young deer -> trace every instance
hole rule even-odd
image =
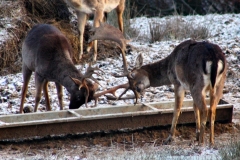
[[[116,11],[118,18],[119,29],[123,32],[123,20],[122,16],[125,8],[125,0],[76,0],[65,0],[68,5],[75,9],[77,15],[78,21],[79,38],[80,46],[80,50],[79,59],[83,58],[82,57],[83,51],[83,38],[84,30],[87,19],[87,15],[89,14],[93,14],[94,16],[94,24],[93,22],[94,27],[98,27],[103,20],[104,16],[104,13],[108,13],[114,9],[116,9]],[[97,57],[97,41],[94,41],[94,54],[93,61],[96,61]],[[93,44],[93,42],[89,43],[89,44],[87,48],[87,52],[89,52]]]
[[[174,112],[170,134],[165,143],[167,143],[174,139],[176,126],[181,109],[184,96],[186,90],[190,90],[193,100],[193,105],[195,113],[196,123],[197,130],[196,128],[197,139],[200,145],[204,143],[204,135],[208,114],[208,110],[205,99],[207,92],[209,92],[210,100],[210,111],[209,109],[211,131],[210,134],[210,143],[214,145],[214,124],[217,104],[222,96],[222,93],[226,76],[226,61],[223,53],[219,46],[208,42],[197,42],[193,40],[187,40],[178,45],[169,56],[157,62],[142,66],[143,60],[141,56],[138,57],[136,61],[136,68],[129,72],[126,69],[123,76],[127,76],[130,84],[125,85],[126,89],[117,99],[121,99],[121,96],[130,88],[135,94],[136,101],[146,88],[174,84],[175,104]],[[114,37],[108,34],[104,35],[105,32],[98,31],[96,37],[101,37],[101,39],[108,39],[117,42],[121,46],[121,41],[127,41],[120,38]],[[111,32],[116,34],[121,32],[114,28]],[[124,63],[126,64],[126,58],[123,58]]]
[[[44,24],[39,24],[41,25],[34,26],[29,32],[26,38],[23,43],[22,48],[22,61],[23,83],[20,108],[20,113],[23,113],[23,107],[27,91],[28,84],[31,76],[32,72],[35,72],[35,83],[36,87],[35,104],[34,110],[36,113],[39,102],[41,98],[42,89],[46,100],[46,106],[47,110],[51,110],[48,93],[48,81],[54,81],[56,85],[60,107],[61,111],[63,109],[62,92],[62,85],[66,88],[71,95],[70,100],[69,109],[74,109],[78,108],[87,101],[94,99],[96,100],[99,97],[107,93],[114,93],[116,90],[110,90],[99,93],[94,94],[98,86],[98,82],[91,76],[94,72],[94,68],[87,70],[85,76],[77,70],[72,61],[71,57],[72,53],[72,49],[67,38],[55,27],[50,25]],[[94,84],[86,78],[90,78],[96,82]],[[84,78],[84,85],[81,84]]]

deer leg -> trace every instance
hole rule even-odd
[[[201,107],[202,106],[200,110],[200,132],[199,141],[199,145],[202,144],[204,144],[204,137],[206,124],[207,120],[207,116],[208,112],[206,103],[204,97],[202,103]]]
[[[60,108],[60,110],[63,110],[63,89],[62,85],[58,84],[60,83],[55,82],[56,87],[57,91],[58,97]]]
[[[116,10],[116,11],[118,18],[118,22],[119,28],[123,33],[123,14],[125,7],[125,2],[120,3],[117,7]]]
[[[210,90],[210,108],[209,112],[210,118],[209,117],[210,125],[210,144],[213,145],[214,145],[214,126],[216,114],[216,110],[217,104],[218,104],[220,99],[222,96],[222,91],[224,87],[225,76],[223,77],[222,77],[221,81],[215,86],[217,87],[212,90]]]
[[[124,31],[123,26],[123,14],[125,7],[125,0],[123,2],[122,0],[118,6],[117,5],[116,11],[118,18],[118,22],[119,28],[122,32]],[[122,54],[124,65],[123,63],[124,67],[124,73],[125,75],[128,71],[127,72],[127,67],[125,55],[125,51],[122,50]]]
[[[218,100],[212,92],[211,90],[210,92],[210,108],[209,113],[210,117],[209,122],[210,120],[210,144],[213,145],[214,145],[214,127],[216,112],[216,107],[219,100],[219,98]]]
[[[43,92],[45,99],[46,107],[47,111],[51,111],[50,101],[48,93],[48,81],[45,79],[43,83]]]
[[[41,77],[35,72],[35,84],[36,88],[35,103],[34,112],[36,112],[41,98],[41,94],[44,82],[44,79]]]
[[[198,107],[200,115],[200,128],[199,141],[199,145],[205,144],[204,143],[204,135],[207,119],[208,110],[207,107],[205,99],[205,95],[202,94],[202,90],[196,89],[193,91],[191,91],[192,97],[193,97],[194,105],[195,103],[197,107]]]
[[[77,11],[78,24],[79,38],[80,48],[79,61],[82,57],[83,53],[83,38],[85,27],[85,26],[87,19],[87,15],[85,13]]]
[[[219,101],[222,96],[224,85],[225,78],[226,78],[225,74],[224,74],[219,83],[214,87],[217,87],[212,90],[210,90],[210,108],[209,112],[210,118],[209,117],[210,125],[210,144],[213,145],[214,145],[214,127],[216,112],[216,107],[219,102]]]
[[[200,118],[198,106],[194,103],[193,105],[194,109],[195,118],[196,124],[196,140],[199,141],[200,129]]]
[[[100,22],[102,22],[104,17],[104,11],[101,9],[99,9],[95,11],[94,18],[94,25],[93,23],[94,27],[98,27],[100,26]],[[95,62],[97,58],[97,40],[96,40],[93,42],[94,46],[94,52],[93,61]],[[87,49],[87,51],[89,51],[91,47],[90,44]]]
[[[87,106],[89,95],[89,90],[87,86],[86,88],[86,92],[84,93],[85,95],[85,104],[86,108],[88,108],[88,104]]]
[[[180,113],[182,105],[185,92],[185,90],[180,86],[176,86],[175,84],[175,90],[174,88],[175,94],[175,104],[173,118],[169,137],[165,140],[164,144],[167,144],[173,140],[174,140],[175,136],[175,132],[177,123]]]
[[[28,88],[28,86],[32,72],[32,71],[28,69],[24,64],[23,66],[23,70],[22,68],[23,74],[23,83],[21,97],[20,111],[18,112],[23,113],[23,107],[26,95]]]

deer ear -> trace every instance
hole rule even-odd
[[[143,63],[143,58],[142,54],[139,54],[137,58],[136,59],[135,64],[135,68],[140,69],[142,67]]]
[[[76,85],[81,86],[82,84],[83,83],[79,80],[75,78],[70,77]]]

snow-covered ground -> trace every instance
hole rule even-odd
[[[240,14],[225,14],[223,15],[212,14],[204,16],[191,16],[181,17],[183,21],[189,21],[194,24],[200,24],[209,28],[210,33],[212,36],[207,40],[220,46],[226,54],[227,60],[229,63],[229,69],[233,71],[236,75],[235,79],[227,79],[226,87],[240,85],[238,78],[239,63],[240,49]],[[179,40],[163,41],[152,43],[151,44],[147,42],[149,33],[149,22],[154,21],[154,22],[163,23],[170,18],[174,18],[172,15],[171,17],[159,18],[150,18],[142,17],[131,20],[131,26],[134,28],[138,28],[140,36],[142,35],[146,36],[146,40],[136,41],[129,42],[133,47],[132,54],[127,55],[127,60],[130,67],[133,67],[137,55],[141,53],[144,57],[144,64],[154,62],[169,55],[176,45],[177,45],[184,40]],[[18,73],[0,77],[1,105],[0,114],[8,114],[17,113],[19,109],[22,83],[22,74]],[[116,58],[109,58],[103,61],[97,61],[96,65],[99,65],[104,72],[100,78],[100,82],[103,87],[100,87],[101,90],[127,82],[127,78],[116,78],[110,75],[111,73],[123,71],[121,56]],[[170,86],[160,86],[162,87],[149,88],[142,100],[143,102],[168,100],[173,98],[173,93],[169,89]],[[49,84],[49,95],[51,96],[52,108],[54,110],[59,110],[56,90],[53,82]],[[34,94],[35,90],[34,79],[34,74],[28,88],[28,95],[25,105],[29,105],[34,106]],[[99,102],[99,106],[106,106],[106,104],[112,104],[133,103],[133,100],[124,101],[107,101],[103,95]],[[230,89],[229,88],[229,93],[225,94],[223,98],[232,97],[238,97],[239,89],[234,91],[238,93],[232,93]],[[65,109],[68,109],[69,99],[69,95],[65,89],[64,98]],[[39,107],[39,110],[44,110],[44,96]],[[87,66],[77,66],[83,73]],[[192,98],[188,93],[185,98]],[[116,91],[119,95],[122,90]],[[132,94],[130,90],[127,94]],[[234,105],[239,106],[239,103]],[[231,66],[233,62],[235,65]]]
[[[240,14],[225,14],[221,15],[215,14],[211,14],[204,16],[189,16],[181,17],[183,21],[190,22],[194,24],[200,24],[207,27],[211,33],[211,37],[206,40],[219,45],[226,54],[227,60],[229,64],[229,69],[224,91],[223,99],[234,105],[234,112],[240,112],[240,82],[239,78],[240,62]],[[151,63],[167,56],[174,48],[177,45],[184,40],[176,40],[156,42],[151,44],[147,41],[151,38],[147,36],[145,40],[134,40],[130,43],[133,47],[132,53],[127,55],[127,60],[130,67],[133,67],[136,58],[141,52],[144,58],[144,64]],[[22,78],[22,73],[0,76],[0,115],[11,114],[16,114],[19,110],[21,94],[21,88],[23,83]],[[115,58],[109,58],[103,61],[97,61],[96,65],[101,66],[102,71],[104,69],[104,74],[100,73],[102,76],[99,81],[103,87],[100,87],[100,91],[123,83],[127,82],[127,78],[116,78],[110,75],[111,73],[123,71],[121,57],[117,57]],[[156,102],[161,101],[174,100],[174,96],[172,90],[173,86],[160,86],[162,87],[148,88],[142,100],[144,102]],[[154,21],[163,24],[168,19],[174,17],[157,18],[148,18],[144,17],[136,18],[131,20],[131,26],[139,29],[139,36],[144,35],[144,36],[149,35],[149,22]],[[35,93],[34,76],[32,76],[28,89],[28,95],[26,99],[25,106],[34,106]],[[50,83],[49,88],[52,110],[59,110],[57,95],[54,83]],[[98,107],[107,107],[107,105],[114,105],[128,103],[133,103],[133,100],[119,101],[109,101],[103,96],[100,98]],[[65,106],[64,109],[68,109],[69,101],[69,93],[64,89],[64,102]],[[42,97],[41,103],[38,108],[38,112],[44,112],[45,110],[44,97]],[[87,66],[76,66],[83,72],[84,72]],[[233,123],[239,123],[239,117],[234,117]],[[2,33],[6,32],[0,29],[0,41],[2,41]],[[187,99],[192,98],[188,92],[185,97]],[[120,94],[122,90],[118,90],[116,94]],[[208,149],[205,154],[210,154]],[[127,94],[133,94],[130,90]],[[94,105],[93,101],[88,105]],[[211,154],[217,154],[213,150]],[[202,152],[203,155],[206,152]]]

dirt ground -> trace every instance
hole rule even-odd
[[[163,140],[167,137],[170,129],[170,127],[155,127],[144,129],[127,132],[103,133],[98,133],[81,135],[69,136],[63,138],[43,139],[39,140],[14,143],[2,142],[0,144],[0,153],[3,159],[4,158],[45,159],[45,158],[50,159],[53,157],[57,159],[80,159],[84,158],[91,159],[104,159],[109,156],[113,156],[120,154],[123,152],[135,152],[138,150],[143,149],[146,153],[148,150],[163,151],[167,149],[172,151],[172,156],[177,156],[182,155],[187,156],[201,154],[202,150],[198,148],[197,142],[195,140],[195,125],[179,125],[177,128],[177,139],[170,145],[162,145]],[[216,150],[222,147],[231,141],[239,140],[240,127],[230,123],[223,124],[218,122],[215,126],[215,145],[211,150]],[[206,144],[208,144],[209,130],[209,125],[206,130]],[[183,154],[183,150],[185,150]]]

